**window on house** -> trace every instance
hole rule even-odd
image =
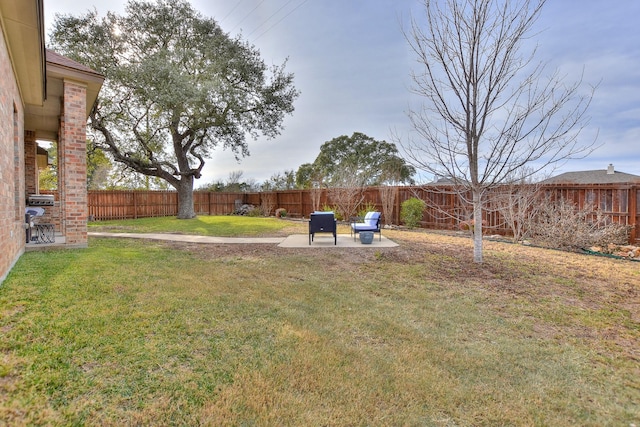
[[[56,142],[37,140],[38,150],[38,186],[40,190],[58,190],[58,171],[57,146]]]

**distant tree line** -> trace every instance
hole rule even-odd
[[[275,173],[262,183],[244,175],[241,170],[231,172],[226,180],[219,180],[199,186],[198,190],[221,192],[247,192],[318,188],[361,187],[382,185],[413,184],[415,169],[407,164],[399,155],[395,144],[377,140],[362,133],[355,132],[352,136],[339,136],[321,145],[320,151],[314,162],[300,165],[297,170],[293,169]],[[170,188],[167,182],[161,179],[136,172],[117,162],[111,162],[102,150],[90,141],[87,141],[87,184],[89,190],[110,190],[127,189],[166,190]],[[56,189],[56,179],[57,160],[55,145],[49,149],[49,156],[54,159],[53,165],[41,172],[41,189]]]

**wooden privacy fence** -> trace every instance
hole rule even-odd
[[[427,202],[421,224],[421,228],[457,230],[461,222],[471,218],[473,209],[456,194],[445,187],[415,186],[392,187],[393,200],[389,201],[389,187],[369,187],[363,191],[362,200],[383,213],[383,221],[387,224],[400,224],[400,210],[402,202],[412,197],[417,197]],[[324,190],[289,190],[253,193],[194,192],[194,207],[197,215],[228,215],[244,204],[260,206],[271,214],[278,208],[285,208],[289,217],[308,217],[310,213],[325,206],[335,206],[331,192]],[[636,226],[640,221],[640,185],[634,184],[572,185],[567,184],[559,185],[555,184],[542,187],[545,193],[554,199],[562,198],[574,202],[580,209],[589,204],[597,208],[614,222],[631,227],[630,242],[639,241],[640,234]],[[178,209],[177,193],[173,191],[88,191],[88,217],[93,220],[126,219],[177,215]],[[505,232],[503,218],[490,204],[483,218],[486,226],[498,232]]]
[[[178,201],[177,192],[173,191],[108,190],[88,191],[88,210],[89,218],[93,220],[126,219],[178,215]],[[246,201],[249,193],[194,192],[194,207],[197,214],[202,215],[227,215],[233,213],[237,203],[251,203]],[[260,200],[254,196],[250,198]]]

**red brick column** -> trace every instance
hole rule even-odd
[[[25,178],[26,194],[36,194],[38,189],[37,153],[36,134],[32,131],[25,131],[24,135],[25,167]]]
[[[87,211],[86,162],[86,86],[73,81],[65,80],[58,149],[59,171],[59,181],[58,186],[60,198],[61,230],[65,237],[66,244],[82,246],[87,246]]]

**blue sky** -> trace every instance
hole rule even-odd
[[[243,171],[243,178],[264,181],[275,173],[298,168],[301,164],[314,161],[321,144],[338,136],[361,132],[379,140],[392,141],[392,131],[404,136],[411,130],[406,111],[420,101],[410,94],[410,71],[418,66],[401,31],[411,15],[422,12],[420,1],[414,0],[191,0],[192,5],[203,14],[217,20],[225,31],[235,34],[239,33],[258,48],[267,64],[280,64],[288,57],[287,70],[295,74],[295,86],[302,92],[295,105],[296,111],[285,119],[283,134],[272,140],[260,139],[249,143],[251,155],[238,163],[230,152],[216,151],[205,167],[204,176],[195,186],[227,178],[232,171]],[[590,124],[581,134],[581,141],[590,142],[596,137],[599,148],[585,159],[569,161],[555,172],[603,169],[611,162],[618,171],[640,175],[640,31],[637,26],[640,4],[638,0],[619,0],[612,2],[597,0],[549,0],[535,28],[539,32],[533,41],[538,44],[537,60],[549,62],[548,73],[557,68],[569,84],[578,80],[584,71],[584,82],[599,85],[589,110]],[[125,0],[44,0],[46,25],[48,32],[55,13],[77,14],[94,7],[102,14],[109,10],[123,13]]]

